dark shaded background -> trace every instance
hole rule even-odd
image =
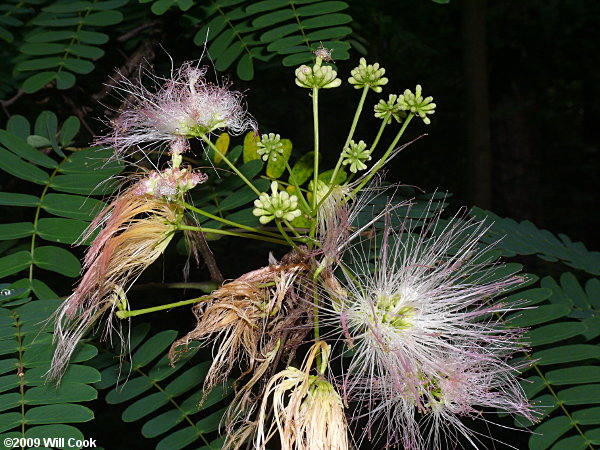
[[[564,233],[594,249],[600,247],[598,210],[600,120],[600,77],[597,72],[600,41],[600,2],[591,0],[551,1],[543,0],[488,2],[477,0],[454,1],[447,5],[437,5],[431,1],[350,1],[357,33],[366,40],[369,61],[378,61],[385,67],[390,81],[381,95],[372,94],[367,98],[366,114],[379,99],[421,83],[425,95],[433,95],[438,107],[429,127],[416,120],[409,128],[408,138],[424,133],[428,135],[405,150],[389,166],[388,179],[418,186],[428,191],[435,189],[452,192],[456,206],[476,205],[518,220],[530,219],[541,228]],[[294,138],[296,146],[310,147],[310,104],[306,92],[292,85],[292,70],[285,77],[274,63],[272,68],[259,72],[248,93],[250,109],[262,127]],[[359,95],[346,87],[325,92],[320,96],[325,148],[332,146],[332,161],[347,132]],[[371,142],[379,124],[373,120],[373,127],[359,127],[357,137]],[[345,79],[356,61],[337,61],[340,75]]]

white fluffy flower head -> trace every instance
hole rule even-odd
[[[506,328],[491,315],[510,309],[499,303],[490,303],[495,296],[520,283],[520,277],[510,276],[494,277],[494,265],[486,255],[490,248],[478,245],[479,239],[489,229],[485,224],[456,217],[446,224],[435,214],[434,220],[412,220],[400,215],[387,216],[381,230],[349,247],[344,263],[342,289],[330,293],[333,299],[332,308],[321,316],[329,315],[332,325],[341,326],[345,340],[355,350],[344,378],[344,392],[347,399],[367,408],[377,405],[370,415],[366,433],[370,433],[379,419],[380,430],[385,430],[387,445],[401,444],[410,449],[423,448],[449,424],[465,435],[469,434],[467,427],[458,427],[459,415],[468,415],[483,407],[499,407],[510,413],[527,413],[529,407],[515,380],[515,368],[508,364],[507,359],[521,347],[518,339],[523,330]],[[419,417],[434,417],[437,424],[434,432],[424,437],[419,430]]]

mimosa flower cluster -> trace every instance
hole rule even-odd
[[[406,146],[397,144],[415,116],[428,126],[437,106],[420,86],[380,99],[368,108],[381,121],[377,132],[367,134],[358,124],[368,95],[381,94],[389,82],[384,68],[363,58],[347,79],[351,92],[360,91],[360,100],[345,141],[330,150],[338,162],[324,171],[319,128],[319,92],[343,86],[328,49],[322,46],[315,51],[315,62],[295,68],[295,82],[313,103],[313,145],[304,155],[291,155],[291,142],[275,132],[258,133],[256,122],[246,111],[241,93],[206,80],[206,68],[187,62],[168,79],[151,76],[155,89],[125,80],[118,88],[127,100],[111,131],[97,142],[114,148],[119,159],[139,150],[156,168],[130,179],[87,229],[82,241],[97,233],[85,256],[81,281],[56,314],[57,348],[49,376],[59,380],[77,343],[101,316],[108,315],[107,337],[115,320],[179,306],[181,302],[131,312],[127,293],[140,274],[163,254],[176,232],[184,231],[192,252],[213,259],[204,233],[265,241],[282,246],[264,267],[252,270],[226,283],[221,276],[214,291],[190,301],[197,326],[172,346],[169,356],[173,365],[193,340],[212,347],[212,361],[203,385],[204,394],[236,375],[235,394],[222,420],[227,436],[224,447],[265,449],[277,440],[283,450],[348,450],[366,444],[380,448],[400,446],[407,450],[453,448],[463,439],[477,449],[481,440],[462,420],[479,418],[490,408],[529,418],[534,414],[516,378],[523,364],[510,362],[515,353],[523,350],[522,330],[505,326],[501,317],[516,307],[498,299],[521,284],[519,275],[496,275],[502,264],[490,257],[493,247],[480,244],[489,226],[460,215],[445,220],[432,199],[419,215],[413,210],[416,201],[398,197],[398,186],[385,184],[381,169]],[[224,166],[243,186],[248,207],[242,224],[207,203],[194,205],[189,192],[199,187],[217,193],[220,177],[189,165],[193,139],[208,149],[204,167]],[[212,141],[214,132],[221,129],[234,136],[251,129],[245,140],[244,159],[256,160],[243,168],[221,143]],[[260,183],[248,179],[249,167],[268,167]],[[217,228],[199,225],[199,215],[221,223]],[[391,130],[393,135],[384,149],[380,147]],[[160,165],[166,149],[170,162]]]

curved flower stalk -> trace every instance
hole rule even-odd
[[[128,149],[137,146],[141,148],[176,142],[183,138],[191,138],[206,135],[218,129],[227,129],[230,134],[239,134],[249,129],[256,129],[256,122],[247,112],[243,102],[243,94],[237,91],[230,90],[227,84],[221,86],[208,82],[205,77],[207,68],[188,61],[169,79],[161,79],[152,74],[147,75],[155,86],[159,86],[154,93],[142,84],[142,77],[135,82],[122,78],[115,88],[122,94],[125,105],[117,119],[111,123],[112,133],[97,139],[97,144],[113,147],[120,156]]]
[[[477,243],[489,228],[483,223],[455,218],[445,225],[437,214],[432,220],[414,220],[389,214],[381,236],[364,239],[346,252],[348,265],[338,264],[344,276],[341,289],[329,290],[334,302],[330,310],[321,314],[324,321],[341,327],[346,340],[354,351],[343,380],[343,396],[368,411],[365,435],[370,436],[380,420],[379,430],[385,430],[385,446],[401,444],[408,449],[437,448],[447,427],[469,436],[469,430],[460,424],[459,416],[475,416],[482,408],[490,406],[527,416],[532,411],[515,379],[517,368],[507,363],[513,353],[522,349],[519,339],[523,330],[506,328],[491,315],[512,309],[500,303],[491,303],[491,299],[522,281],[517,275],[492,279],[494,266],[485,256],[491,247],[481,248]],[[433,428],[428,435],[422,435],[417,424],[427,419]]]
[[[116,197],[92,222],[80,240],[84,241],[100,230],[86,253],[83,265],[84,273],[79,284],[71,296],[62,304],[57,312],[55,331],[57,346],[49,374],[50,379],[60,379],[76,345],[83,335],[105,312],[128,308],[126,293],[138,276],[163,253],[183,219],[183,210],[173,200],[205,179],[204,175],[185,169],[168,169],[160,173],[153,172]]]
[[[301,369],[290,367],[278,373],[269,381],[259,412],[257,436],[255,442],[255,449],[264,449],[266,444],[277,431],[279,435],[282,450],[348,450],[347,424],[342,400],[332,384],[324,376],[328,366],[328,356],[331,350],[328,344],[321,341],[314,344],[308,352]],[[271,396],[274,409],[274,423],[267,425],[267,410]],[[321,363],[317,368],[318,375],[310,375],[317,353],[323,357]]]

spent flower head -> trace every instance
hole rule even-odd
[[[397,100],[399,95],[390,94],[387,101],[381,99],[378,104],[374,106],[375,113],[375,117],[384,120],[385,123],[389,124],[394,118],[399,124],[407,115],[407,113],[401,109],[401,107]]]
[[[271,194],[262,193],[254,203],[255,207],[253,214],[258,217],[261,224],[265,224],[274,219],[281,219],[291,221],[300,216],[302,212],[298,208],[298,199],[295,195],[291,195],[285,191],[278,191],[278,183],[274,180],[271,184]]]
[[[436,104],[432,102],[434,97],[430,96],[423,99],[421,85],[416,85],[415,93],[408,89],[405,90],[403,94],[399,96],[398,103],[403,111],[407,111],[410,113],[417,115],[422,118],[423,122],[426,124],[430,124],[430,119],[426,116],[435,113]]]
[[[382,92],[382,86],[388,84],[388,79],[383,76],[385,73],[385,69],[380,67],[379,63],[371,64],[367,65],[365,58],[361,58],[358,66],[351,71],[351,76],[348,80],[349,83],[353,85],[355,89],[360,89],[367,87],[378,93]]]
[[[276,161],[278,156],[283,154],[284,151],[282,142],[279,134],[270,133],[268,134],[263,134],[261,137],[261,141],[257,143],[258,149],[258,153],[262,158],[265,161],[271,160]]]
[[[307,65],[302,65],[295,70],[296,79],[295,82],[299,87],[310,88],[333,88],[341,86],[341,79],[337,78],[337,72],[330,66],[322,66],[323,59],[317,58],[316,63],[311,67]]]
[[[176,203],[163,200],[161,195],[148,195],[144,190],[149,177],[139,181],[130,188],[120,194],[102,211],[98,215],[85,231],[79,241],[84,242],[97,231],[100,231],[86,251],[83,266],[84,273],[73,294],[64,301],[56,312],[55,337],[57,345],[49,374],[50,379],[60,379],[78,342],[95,322],[104,314],[109,315],[119,309],[129,308],[126,296],[128,290],[141,273],[163,253],[183,220],[183,210]],[[108,337],[112,327],[109,321],[104,337]]]
[[[371,150],[367,148],[366,144],[362,139],[357,143],[353,140],[351,140],[348,146],[344,148],[342,155],[343,160],[342,165],[350,165],[350,170],[352,173],[356,173],[367,168],[365,162],[371,160]]]
[[[333,50],[328,49],[324,47],[322,43],[321,44],[314,52],[315,57],[324,61],[324,62],[328,62],[332,61],[332,56]]]
[[[347,431],[347,424],[342,399],[331,383],[325,378],[324,374],[328,366],[328,356],[331,348],[324,341],[319,341],[311,347],[301,369],[289,367],[275,375],[268,383],[259,414],[257,432],[255,443],[255,448],[265,448],[265,445],[277,431],[279,435],[282,450],[300,449],[305,450],[347,450],[349,446]],[[271,396],[274,410],[274,423],[267,425],[267,406]],[[318,375],[309,374],[318,352],[321,356],[321,366],[317,367]]]

